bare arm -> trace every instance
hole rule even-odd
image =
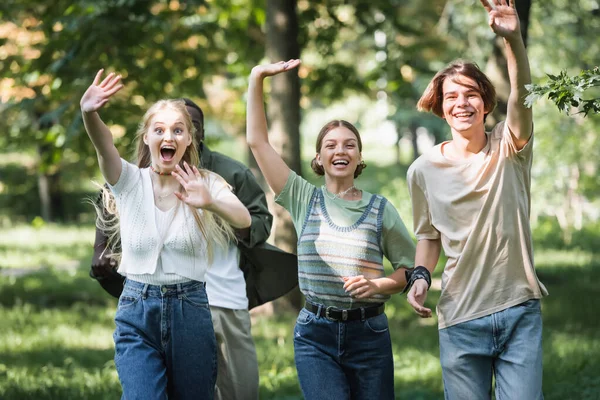
[[[419,240],[416,247],[415,266],[424,266],[432,275],[438,261],[441,249],[441,242],[440,238],[435,240]],[[423,306],[427,297],[428,286],[426,281],[423,279],[417,279],[414,283],[407,296],[407,300],[420,317],[427,318],[432,316],[432,310]]]
[[[380,278],[370,279],[366,278],[362,275],[350,277],[344,277],[344,289],[356,298],[367,298],[377,294],[383,294],[390,295],[400,292],[407,285],[406,276],[406,268],[399,268],[389,275]]]
[[[247,142],[267,182],[276,195],[281,192],[289,176],[290,170],[284,161],[271,145],[268,138],[268,130],[264,107],[263,84],[264,78],[278,74],[294,68],[300,64],[300,60],[290,60],[287,62],[281,62],[274,64],[256,66],[252,70],[249,81],[248,97],[247,102]]]
[[[108,101],[111,97],[124,86],[119,83],[121,76],[117,76],[113,73],[109,74],[101,83],[100,81],[103,71],[101,69],[97,74],[92,84],[86,91],[82,97],[80,104],[84,125],[87,132],[96,150],[101,172],[108,183],[114,185],[120,176],[121,172],[121,163],[119,153],[114,145],[111,132],[101,119],[98,112]]]
[[[490,27],[496,34],[504,39],[509,78],[511,88],[507,106],[507,125],[514,138],[518,149],[522,148],[527,144],[532,132],[532,110],[523,104],[527,93],[525,86],[531,82],[530,68],[526,49],[522,38],[519,19],[515,6],[515,0],[489,0],[480,0],[488,13]]]

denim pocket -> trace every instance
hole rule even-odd
[[[314,320],[315,316],[315,314],[311,312],[310,312],[304,308],[302,308],[297,318],[297,319],[296,323],[300,325],[307,325]]]
[[[186,302],[195,307],[206,309],[210,308],[209,307],[207,296],[205,291],[201,290],[196,290],[194,291],[185,293],[182,297]]]
[[[125,290],[121,295],[119,298],[118,305],[117,309],[122,309],[127,308],[137,303],[140,298],[141,298],[142,294],[141,292],[137,292],[133,291]]]
[[[380,315],[370,318],[365,321],[365,326],[367,326],[372,332],[377,333],[382,333],[388,331],[389,327],[387,317],[385,313],[380,314]]]

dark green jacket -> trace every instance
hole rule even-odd
[[[201,167],[217,173],[225,179],[232,187],[233,192],[247,208],[251,215],[252,220],[249,232],[245,235],[238,235],[238,246],[241,252],[240,267],[244,274],[249,305],[249,309],[275,299],[285,294],[298,285],[297,262],[296,256],[266,243],[271,231],[272,221],[272,216],[269,212],[265,195],[251,171],[243,164],[220,153],[211,151],[206,145],[201,144],[200,148],[201,156]],[[94,256],[90,276],[98,280],[104,289],[115,297],[119,297],[122,291],[124,278],[120,275],[104,260],[100,256],[105,247],[106,239],[101,232],[97,230]]]

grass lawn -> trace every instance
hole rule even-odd
[[[105,294],[97,284],[87,276],[93,236],[92,227],[75,227],[45,226],[37,230],[25,226],[0,231],[0,369],[0,399],[119,399],[120,388],[113,361],[112,331],[116,301]],[[596,316],[600,307],[596,285],[600,278],[600,265],[595,256],[587,253],[538,251],[535,256],[540,277],[552,295],[543,300],[544,332],[544,390],[546,399],[598,399],[600,395],[600,322]],[[409,308],[404,297],[394,295],[387,308],[393,343],[397,397],[403,399],[443,399],[435,320],[420,320]],[[296,315],[289,313],[272,317],[256,316],[253,327],[260,367],[261,399],[301,399],[293,359],[292,331]],[[430,292],[430,304],[437,300],[439,293]],[[23,274],[28,269],[35,272]]]

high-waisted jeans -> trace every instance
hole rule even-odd
[[[123,390],[123,399],[129,400],[174,399],[212,399],[217,375],[216,342],[204,283],[193,281],[171,285],[150,285],[130,280],[127,280],[120,298],[115,318],[116,328],[114,335],[115,347],[115,362]]]

